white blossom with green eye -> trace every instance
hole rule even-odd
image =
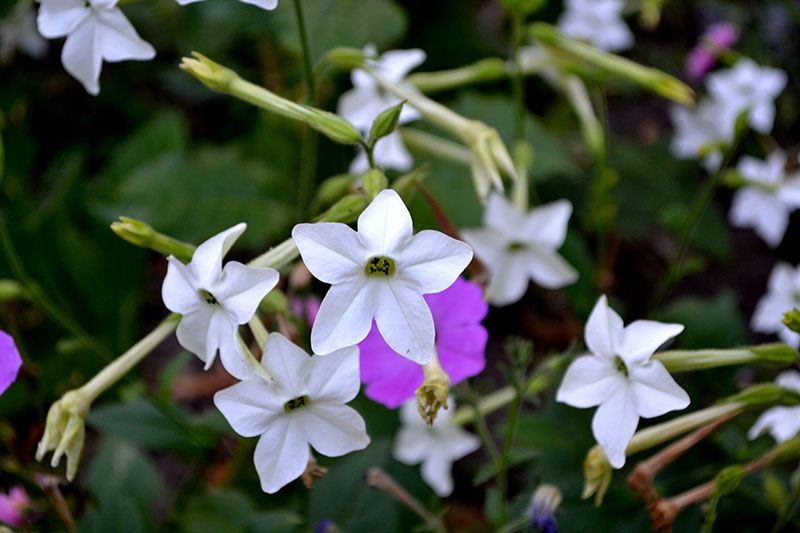
[[[761,298],[757,304],[751,320],[751,328],[755,331],[760,333],[777,334],[781,341],[796,348],[800,345],[800,335],[787,327],[783,322],[784,314],[800,306],[800,269],[792,267],[789,263],[780,262],[774,266],[769,278],[767,293]]]
[[[380,192],[359,217],[356,232],[343,223],[298,224],[293,229],[292,236],[309,271],[318,279],[332,285],[322,302],[311,333],[311,344],[314,352],[323,355],[358,343],[366,337],[374,319],[381,334],[389,346],[399,354],[420,364],[428,364],[433,357],[435,332],[432,314],[422,295],[443,291],[453,283],[472,259],[472,251],[469,245],[436,231],[426,230],[413,235],[411,215],[398,194],[389,188]]]
[[[722,161],[722,148],[730,145],[734,136],[734,122],[730,121],[719,103],[709,98],[704,98],[693,108],[675,105],[670,108],[670,116],[675,130],[671,144],[671,151],[676,158],[683,159],[702,159],[702,164],[707,171],[713,172],[718,169]]]
[[[779,444],[792,438],[800,432],[800,406],[787,407],[783,406],[777,406],[769,409],[762,414],[748,432],[748,438],[752,440],[768,431]],[[800,393],[800,372],[793,370],[781,373],[776,380],[776,384],[785,389]]]
[[[556,400],[578,408],[599,406],[592,421],[593,433],[611,465],[618,469],[625,465],[626,449],[637,428],[640,417],[649,418],[660,416],[668,412],[685,409],[690,403],[689,396],[674,380],[661,362],[651,358],[659,347],[683,331],[684,325],[668,324],[639,319],[625,327],[621,318],[608,305],[606,297],[602,296],[594,307],[585,327],[585,341],[591,353],[577,358],[569,367],[557,392]]]
[[[233,260],[222,266],[223,258],[237,239],[246,230],[246,224],[241,223],[205,241],[197,247],[189,264],[184,264],[172,255],[168,259],[168,270],[162,286],[162,296],[164,303],[169,310],[182,315],[176,334],[181,346],[198,356],[205,364],[206,370],[212,365],[218,351],[223,365],[229,373],[238,378],[248,375],[251,370],[237,344],[237,330],[239,325],[246,324],[254,315],[261,301],[277,284],[280,276],[275,269],[250,267]]]
[[[587,41],[599,49],[611,52],[630,48],[634,43],[634,37],[622,17],[622,13],[625,6],[625,0],[566,0],[566,10],[558,20],[558,27],[566,35],[576,39]]]

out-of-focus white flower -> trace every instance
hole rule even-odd
[[[271,333],[266,341],[262,365],[274,382],[269,382],[253,373],[247,379],[214,395],[214,402],[237,434],[246,437],[260,436],[254,455],[254,461],[264,492],[273,493],[301,475],[305,470],[309,460],[309,444],[322,455],[335,457],[366,448],[370,441],[363,418],[353,409],[345,404],[357,396],[360,386],[358,348],[353,346],[335,352],[326,357],[310,356],[279,333]]]
[[[265,10],[272,10],[276,8],[278,4],[278,0],[240,0],[241,2],[257,6]],[[181,5],[186,5],[199,2],[204,0],[175,0]]]
[[[118,0],[39,0],[41,4],[37,21],[40,34],[49,39],[67,37],[62,52],[62,63],[66,70],[81,83],[90,94],[97,95],[100,91],[99,78],[103,61],[114,62],[126,60],[149,60],[155,57],[155,50],[150,44],[141,39],[121,10],[115,6]]]
[[[459,426],[452,423],[452,414],[456,408],[454,400],[451,396],[448,400],[449,409],[440,411],[432,426],[428,426],[419,415],[415,399],[403,404],[400,411],[401,427],[396,437],[393,449],[393,455],[396,460],[411,465],[422,463],[421,474],[424,481],[441,497],[451,495],[453,488],[453,481],[451,473],[452,463],[470,454],[480,447],[480,440]]]
[[[354,69],[351,74],[353,88],[340,96],[337,113],[350,122],[364,134],[368,132],[375,118],[382,112],[400,102],[399,98],[381,89],[374,79],[366,72],[360,69]],[[401,83],[408,73],[423,62],[426,57],[425,52],[419,49],[387,51],[376,59],[368,59],[370,66],[391,82]],[[410,169],[413,164],[413,160],[405,147],[401,136],[396,132],[376,143],[373,154],[376,164],[383,167],[404,171]],[[400,115],[399,124],[404,124],[421,118],[419,112],[406,104]],[[368,169],[367,157],[362,151],[351,166],[350,173],[359,173]],[[376,48],[371,45],[365,48],[365,57],[376,57]]]
[[[779,69],[760,66],[750,59],[740,59],[733,67],[716,72],[708,76],[707,85],[710,94],[722,107],[727,116],[724,121],[733,125],[740,114],[747,111],[747,122],[757,133],[768,134],[772,129],[775,116],[775,106],[774,101],[787,85],[787,74]]]
[[[578,272],[556,252],[563,244],[566,237],[568,221],[573,208],[569,201],[561,200],[532,209],[526,214],[515,207],[501,193],[494,193],[490,196],[484,215],[484,228],[462,231],[463,237],[473,248],[477,257],[482,261],[489,271],[490,281],[487,291],[487,301],[498,306],[508,305],[520,299],[525,294],[529,279],[546,288],[559,288],[574,282],[578,279]]]
[[[22,1],[17,3],[7,18],[0,20],[0,64],[6,63],[11,60],[17,50],[38,59],[45,55],[48,47],[47,43],[38,32],[36,26],[36,16],[32,8],[31,3]]]
[[[748,432],[749,439],[753,440],[765,432],[768,431],[778,443],[784,442],[800,433],[800,406],[789,407],[779,406],[768,409],[762,414]],[[776,384],[785,389],[800,393],[800,372],[793,370],[781,373],[776,380]]]
[[[433,357],[435,330],[431,312],[422,295],[439,292],[451,286],[472,259],[472,250],[468,245],[436,231],[426,230],[413,235],[411,215],[395,190],[382,190],[358,218],[358,232],[341,223],[299,224],[293,228],[292,236],[309,271],[317,278],[332,285],[322,302],[310,336],[314,353],[324,354],[359,343],[370,331],[373,319],[387,344],[399,354],[421,364],[428,364]]]
[[[762,333],[775,333],[784,343],[796,347],[800,347],[800,335],[786,327],[782,322],[784,314],[796,307],[800,307],[800,269],[796,269],[789,264],[781,262],[775,265],[769,279],[767,293],[759,300],[751,320],[751,326],[754,331]]]
[[[237,326],[247,323],[254,315],[261,301],[278,282],[279,273],[271,268],[254,268],[232,260],[222,267],[222,259],[246,228],[246,224],[241,223],[215,236],[198,246],[189,265],[184,264],[174,256],[170,256],[167,273],[162,286],[162,297],[167,309],[183,315],[176,331],[179,344],[205,362],[207,369],[212,365],[218,351],[222,362],[227,371],[236,377],[241,379],[250,374],[250,367],[237,345]]]
[[[705,98],[693,109],[675,105],[670,108],[670,114],[675,130],[671,145],[672,154],[681,159],[702,159],[704,167],[710,172],[717,171],[722,161],[722,155],[721,148],[730,144],[733,140],[735,120],[728,120],[730,114],[725,112],[721,105],[712,99]]]
[[[787,176],[786,171],[786,155],[779,149],[769,155],[765,162],[749,156],[742,156],[737,168],[740,175],[749,183],[736,192],[729,216],[732,225],[743,227],[751,227],[774,249],[782,240],[792,211],[800,207],[800,171]]]
[[[609,307],[605,296],[601,296],[594,308],[585,327],[585,341],[591,353],[577,358],[567,370],[556,396],[557,401],[579,408],[599,406],[592,421],[593,434],[602,448],[611,466],[618,469],[625,465],[627,447],[636,430],[640,417],[649,418],[660,416],[670,411],[686,409],[690,402],[689,396],[674,380],[661,362],[650,358],[659,347],[683,331],[684,325],[668,324],[639,319],[625,327],[620,316]]]
[[[634,37],[622,17],[622,12],[625,6],[625,0],[566,0],[566,10],[558,20],[558,27],[564,34],[574,38],[587,41],[597,48],[612,52],[630,48],[634,43]]]

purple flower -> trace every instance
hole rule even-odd
[[[732,24],[725,22],[713,24],[709,27],[701,38],[699,42],[689,53],[686,60],[686,72],[689,78],[694,81],[700,81],[715,65],[717,61],[719,53],[728,49],[738,40],[738,29]]]
[[[309,327],[312,327],[315,321],[321,305],[321,300],[315,295],[310,295],[306,297],[297,296],[290,299],[290,311],[299,319],[306,321]]]
[[[488,312],[488,306],[483,297],[483,291],[479,286],[459,277],[449,288],[439,293],[424,296],[433,316],[436,334],[436,348],[441,365],[455,384],[481,372],[485,365],[485,350],[488,334],[481,322]],[[361,380],[366,386],[365,393],[367,397],[392,409],[396,408],[414,396],[416,390],[424,381],[423,367],[395,353],[384,341],[374,322],[371,331],[359,345],[360,350]]]
[[[0,521],[13,527],[20,527],[23,523],[25,510],[30,506],[30,498],[22,487],[16,485],[6,494],[0,493]]]
[[[0,395],[4,393],[8,388],[17,378],[18,372],[22,365],[22,360],[12,337],[6,333],[0,330]]]

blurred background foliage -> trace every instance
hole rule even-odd
[[[159,292],[166,261],[115,237],[108,225],[120,215],[136,217],[177,238],[195,243],[242,220],[250,225],[234,254],[258,253],[285,238],[306,208],[297,202],[304,131],[298,125],[210,91],[176,68],[180,58],[195,49],[278,93],[299,101],[304,95],[300,49],[291,2],[282,0],[277,11],[265,12],[233,0],[215,0],[182,7],[171,0],[151,0],[123,5],[138,32],[159,51],[155,61],[104,64],[100,95],[93,99],[62,68],[57,40],[42,61],[19,55],[0,67],[0,129],[7,159],[0,187],[1,224],[18,261],[0,260],[0,279],[25,276],[50,297],[50,314],[24,298],[0,302],[0,326],[15,336],[26,362],[21,379],[0,399],[1,487],[24,480],[36,502],[35,529],[54,530],[64,527],[32,477],[48,468],[32,460],[49,405],[66,391],[81,384],[165,315]],[[652,309],[653,292],[664,275],[685,215],[705,176],[698,164],[674,160],[669,151],[668,103],[640,92],[592,90],[609,109],[610,165],[619,175],[604,201],[614,222],[601,255],[589,206],[593,167],[568,103],[538,77],[527,81],[526,136],[537,153],[530,177],[540,201],[568,198],[576,206],[564,255],[581,273],[581,281],[561,293],[533,289],[521,303],[490,313],[489,371],[479,381],[479,391],[499,383],[503,339],[512,334],[534,339],[538,355],[567,348],[602,290],[627,319],[646,315],[687,325],[678,345],[686,348],[729,347],[756,340],[748,331],[747,322],[775,261],[800,262],[800,225],[796,219],[776,253],[748,231],[730,229],[725,219],[730,193],[722,190],[701,220],[689,260],[690,272],[662,306]],[[486,461],[479,451],[455,468],[456,492],[443,505],[422,482],[417,471],[390,459],[397,415],[360,397],[355,405],[365,416],[373,444],[364,452],[325,461],[331,472],[309,492],[296,482],[272,497],[262,494],[250,460],[255,440],[236,438],[205,395],[176,398],[176,383],[199,375],[201,365],[171,340],[94,407],[88,421],[90,436],[77,483],[61,487],[83,531],[290,531],[332,520],[345,531],[411,531],[418,523],[413,515],[362,481],[367,467],[382,466],[424,503],[444,511],[455,530],[481,531],[491,522],[497,497],[479,466]],[[348,87],[348,76],[318,62],[331,47],[376,44],[379,49],[422,47],[429,56],[419,71],[453,68],[490,56],[508,57],[508,21],[500,3],[493,0],[304,0],[313,60],[319,64],[319,107],[334,110],[337,96]],[[628,57],[681,77],[684,57],[708,23],[727,19],[743,29],[739,52],[789,72],[790,84],[779,100],[775,137],[786,147],[799,139],[800,9],[795,1],[677,1],[667,1],[660,26],[652,30],[639,28],[635,14],[628,18],[638,42]],[[559,520],[562,531],[642,531],[648,527],[648,514],[617,474],[601,511],[580,499],[582,458],[592,443],[589,413],[554,404],[551,392],[525,408],[515,445],[512,483],[516,514],[523,513],[538,482],[557,484],[566,496]],[[749,443],[743,436],[751,417],[744,417],[708,440],[658,479],[663,494],[676,493],[711,478],[722,465],[752,457],[767,446],[764,441]],[[774,520],[776,478],[788,487],[788,472],[778,470],[752,477],[721,503],[718,531],[760,531]],[[482,214],[466,167],[414,152],[417,163],[429,165],[426,185],[456,228],[478,226]],[[436,98],[458,112],[496,127],[509,145],[513,139],[513,100],[505,80],[437,94]],[[761,376],[733,369],[679,377],[697,406],[706,405]],[[322,138],[316,160],[315,182],[346,171],[354,153]],[[410,204],[417,228],[437,226],[431,207],[419,193]],[[700,526],[699,510],[681,515],[676,531],[692,531]],[[554,22],[563,6],[551,0],[534,17]],[[747,152],[762,156],[766,148],[748,138]],[[0,19],[15,2],[0,0]],[[502,428],[502,415],[489,421]]]

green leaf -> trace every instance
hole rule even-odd
[[[182,530],[188,533],[216,533],[222,531],[228,532],[279,533],[293,530],[302,523],[302,519],[296,513],[289,511],[272,510],[268,512],[259,511],[246,494],[234,489],[224,489],[220,490],[208,488],[205,492],[193,496],[189,502],[180,520]]]
[[[401,113],[406,102],[405,100],[383,111],[376,117],[371,126],[368,142],[370,146],[374,146],[377,141],[393,133],[397,127]]]

